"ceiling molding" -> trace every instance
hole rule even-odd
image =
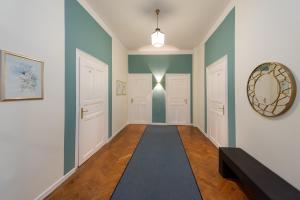
[[[193,54],[193,50],[180,50],[176,51],[160,51],[162,52],[156,51],[148,51],[144,52],[138,51],[128,51],[128,55],[172,55]]]
[[[205,0],[207,1],[191,0],[184,2],[181,0],[166,0],[162,1],[134,0],[120,1],[117,5],[115,1],[89,0],[76,0],[81,2],[88,4],[95,13],[99,15],[101,18],[121,41],[128,51],[140,51],[142,47],[151,44],[150,40],[150,36],[156,24],[153,11],[159,7],[162,11],[161,16],[159,19],[159,24],[166,36],[166,44],[176,47],[179,50],[190,50],[201,42],[208,31],[227,6],[231,0]]]
[[[85,9],[98,24],[112,37],[114,36],[115,38],[115,36],[111,30],[99,16],[93,9],[86,0],[77,0],[80,5]]]
[[[222,23],[227,16],[235,6],[234,0],[231,0],[228,4],[227,6],[219,17],[216,21],[211,27],[202,41],[199,45],[204,45],[206,42],[217,29]]]
[[[128,51],[128,50],[121,41],[113,32],[110,28],[101,18],[97,13],[87,1],[88,0],[77,0],[77,1],[90,15],[104,30],[106,33],[112,37],[112,39],[116,40],[127,50],[129,55],[170,55],[175,54],[173,55],[184,54],[192,54],[194,50],[188,50],[168,51],[161,51],[163,52],[155,51],[147,51],[143,52],[136,50]],[[220,16],[216,21],[211,27],[202,41],[199,45],[203,45],[216,30],[223,21],[225,18],[234,7],[235,5],[234,0],[231,0]]]
[[[104,29],[104,31],[114,39],[118,41],[124,48],[124,49],[128,50],[127,49],[124,45],[113,32],[109,27],[100,17],[89,4],[86,0],[77,0],[77,1],[88,13],[99,25],[100,26]]]

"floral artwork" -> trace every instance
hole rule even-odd
[[[13,100],[36,99],[43,99],[43,62],[31,59],[11,53],[7,52],[2,52],[1,55],[1,100]]]
[[[20,65],[19,66],[15,66],[13,70],[13,74],[16,76],[19,81],[19,86],[20,92],[25,92],[26,90],[31,92],[35,90],[37,86],[37,77],[35,73],[33,72],[32,67],[31,65],[28,65],[24,63],[20,63]]]

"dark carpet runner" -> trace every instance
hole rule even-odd
[[[176,126],[148,126],[143,135],[116,188],[111,197],[112,200],[198,200],[202,198],[185,151]]]

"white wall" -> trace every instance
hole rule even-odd
[[[30,200],[36,197],[61,177],[63,176],[63,154],[64,132],[64,1],[58,0],[45,1],[33,0],[22,1],[18,0],[11,0],[7,1],[1,1],[0,11],[1,15],[0,20],[0,49],[8,50],[45,61],[45,100],[28,101],[0,102],[0,156],[1,160],[0,169],[0,189],[1,199],[17,200],[21,199],[26,200]]]
[[[299,124],[300,114],[299,96],[300,88],[299,80],[300,76],[300,17],[299,13],[300,1],[296,0],[283,1],[281,0],[240,0],[236,2],[236,72],[235,76],[236,80],[236,124],[237,146],[241,147],[279,175],[295,186],[300,190],[300,161],[299,157],[300,147],[300,128]],[[289,112],[280,117],[273,119],[268,119],[261,116],[252,109],[248,102],[246,94],[246,86],[248,78],[251,72],[257,65],[267,61],[277,61],[283,63],[291,69],[297,81],[298,87],[298,96],[293,106]]]
[[[119,132],[126,124],[127,126],[128,118],[128,110],[127,95],[117,96],[116,93],[116,81],[118,80],[122,81],[127,82],[128,68],[128,56],[127,51],[119,41],[119,40],[114,37],[112,37],[112,132],[113,136]]]
[[[194,126],[198,127],[201,131],[205,131],[205,86],[204,75],[205,71],[204,64],[204,46],[205,45],[201,44],[194,48],[193,53],[193,122]]]

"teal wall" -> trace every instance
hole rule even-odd
[[[109,65],[109,137],[111,136],[112,100],[111,88],[112,72],[112,39],[84,9],[76,0],[65,0],[65,73],[65,128],[64,151],[64,172],[67,173],[74,167],[75,161],[75,147],[76,107],[76,47],[99,59]]]
[[[152,121],[155,123],[162,123],[166,122],[166,111],[165,104],[166,100],[164,91],[155,89],[156,85],[156,77],[163,77],[161,83],[162,87],[165,88],[165,73],[184,73],[191,74],[191,121],[192,119],[192,54],[186,54],[184,55],[129,55],[128,60],[128,73],[149,73],[153,74],[153,81],[152,114]]]
[[[228,123],[229,131],[229,145],[234,147],[236,142],[235,133],[235,74],[235,9],[233,9],[227,16],[222,23],[208,40],[205,44],[205,65],[206,67],[213,63],[221,58],[226,55],[228,56],[228,109],[229,125]],[[205,104],[205,118],[207,119],[207,104]],[[207,120],[206,121],[205,129],[207,132]],[[206,97],[206,90],[205,95]]]

